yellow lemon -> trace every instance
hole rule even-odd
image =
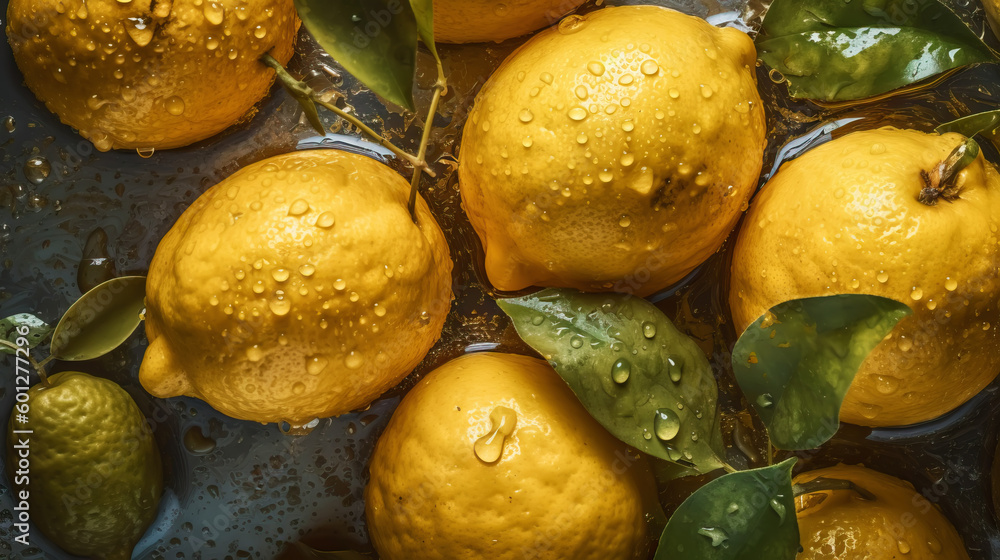
[[[756,183],[764,149],[765,121],[753,71],[756,57],[753,42],[739,30],[715,28],[703,20],[656,6],[625,6],[567,18],[555,29],[543,31],[511,55],[481,90],[466,125],[460,153],[460,184],[464,206],[485,247],[488,279],[499,290],[518,290],[533,285],[568,287],[589,291],[624,291],[646,296],[678,281],[719,248],[735,224]]]
[[[608,434],[588,413],[549,365],[539,359],[505,354],[483,353],[462,356],[433,371],[406,395],[377,444],[370,466],[370,481],[365,492],[367,520],[372,540],[382,560],[521,560],[625,560],[647,557],[646,498],[656,500],[656,491],[646,462]]]
[[[270,88],[274,73],[257,59],[268,52],[284,64],[291,56],[299,22],[291,0],[13,0],[9,4],[7,34],[17,63],[29,88],[53,112],[101,150],[124,148],[144,150],[181,147],[214,135],[245,117]]]
[[[849,481],[874,496],[874,500],[864,498],[853,490],[824,491],[796,497],[796,507],[802,550],[797,556],[797,560],[876,560],[902,558],[909,560],[969,560],[961,538],[954,527],[934,505],[918,493],[908,482],[859,466],[838,465],[833,467],[810,471],[795,477],[792,484],[802,484],[821,478]]]
[[[585,0],[437,0],[434,4],[434,12],[435,40],[443,43],[500,42],[510,38],[522,36],[544,27],[554,25],[564,16],[583,4]]]
[[[35,385],[28,390],[27,410],[23,415],[16,409],[12,412],[7,439],[8,472],[14,487],[15,503],[22,501],[21,492],[28,492],[26,502],[31,521],[51,540],[71,554],[109,560],[129,560],[132,556],[132,550],[156,516],[163,485],[160,455],[146,419],[129,394],[114,382],[79,372],[63,372],[48,377],[49,385]]]
[[[450,306],[452,264],[444,235],[422,199],[418,199],[416,224],[407,211],[409,184],[386,166],[363,156],[328,149],[287,154],[249,165],[202,194],[162,239],[151,264],[147,284],[146,332],[150,343],[140,369],[140,383],[157,398],[184,395],[200,398],[231,417],[262,422],[289,421],[293,426],[363,407],[398,382],[416,366],[439,337]]]
[[[730,304],[738,333],[772,307],[787,300],[841,293],[873,294],[905,302],[914,314],[902,321],[865,361],[848,392],[840,417],[845,422],[874,426],[905,425],[933,419],[961,405],[991,382],[1000,369],[1000,340],[998,334],[1000,287],[997,271],[1000,266],[1000,174],[981,156],[957,175],[948,195],[926,204],[920,201],[922,191],[941,186],[937,168],[965,138],[955,134],[940,135],[887,128],[853,133],[820,146],[783,166],[756,198],[740,232],[733,259]]]

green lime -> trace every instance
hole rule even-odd
[[[27,408],[16,405],[8,425],[8,473],[13,483],[15,502],[27,502],[29,518],[44,535],[71,554],[109,560],[129,560],[133,548],[155,517],[163,486],[160,455],[144,416],[129,394],[114,382],[79,372],[64,372],[48,377],[50,386],[36,385],[27,390]]]

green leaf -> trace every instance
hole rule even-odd
[[[737,342],[732,355],[733,369],[740,387],[767,427],[773,444],[780,449],[800,450],[817,448],[831,438],[839,427],[839,413],[845,395],[863,361],[897,323],[912,312],[904,303],[872,295],[845,294],[795,300],[776,305],[747,328]]]
[[[440,63],[440,58],[437,51],[434,33],[433,14],[434,13],[433,0],[409,0],[413,12],[415,16],[417,28],[420,39],[431,52],[438,63]]]
[[[938,0],[809,0],[775,0],[766,13],[761,30],[755,41],[759,57],[771,68],[780,72],[789,82],[791,96],[829,102],[862,99],[891,91],[954,68],[976,63],[997,61],[999,56],[983,43],[954,13]]]
[[[763,468],[727,474],[706,484],[684,501],[668,522],[661,536],[654,560],[695,559],[702,560],[794,560],[799,549],[799,533],[791,483],[791,471],[796,459],[792,458],[779,464]]]
[[[124,342],[134,331],[141,321],[140,315],[144,308],[145,284],[147,278],[140,276],[116,278],[103,283],[89,291],[76,301],[63,316],[54,330],[51,346],[51,353],[55,358],[66,361],[80,361],[94,359],[106,354]]]
[[[32,314],[23,313],[14,315],[0,320],[0,339],[7,341],[18,347],[17,340],[23,337],[27,342],[27,349],[33,348],[45,340],[52,331],[52,327]],[[16,350],[5,345],[0,345],[0,354],[15,354]]]
[[[643,299],[623,294],[591,294],[565,289],[547,289],[528,296],[501,300],[497,303],[510,316],[519,335],[548,361],[568,384],[593,417],[620,440],[648,454],[677,463],[704,473],[723,467],[720,423],[716,408],[717,386],[707,359],[695,343],[676,329],[660,310]]]
[[[277,78],[283,87],[299,104],[313,129],[321,136],[326,136],[326,131],[321,121],[314,101],[312,97],[313,90],[304,83],[290,75],[283,65],[269,54],[264,54],[259,60],[275,70]]]
[[[952,132],[958,133],[970,138],[981,134],[992,142],[1000,150],[1000,110],[993,110],[963,117],[947,123],[942,124],[935,128],[935,131],[941,134]]]
[[[414,110],[412,90],[415,78],[416,54],[418,32],[416,18],[409,2],[402,0],[295,0],[295,4],[303,23],[320,45],[350,73],[383,98],[410,110]]]

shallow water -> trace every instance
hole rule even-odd
[[[324,420],[308,436],[285,436],[277,427],[232,420],[193,398],[151,399],[135,380],[146,341],[140,332],[108,357],[72,367],[113,378],[129,390],[154,424],[166,467],[167,491],[156,523],[136,550],[135,559],[275,558],[293,541],[303,540],[317,547],[366,549],[362,495],[367,463],[375,441],[402,395],[429,369],[465,352],[487,350],[528,352],[488,294],[483,271],[481,246],[459,205],[456,175],[446,161],[454,156],[464,118],[480,85],[522,39],[498,45],[442,46],[452,87],[437,118],[429,154],[440,179],[425,184],[422,192],[448,236],[455,261],[454,305],[441,339],[416,372],[365,411]],[[53,324],[79,293],[78,267],[85,262],[88,276],[144,274],[158,242],[182,211],[202,192],[243,165],[298,148],[315,147],[320,141],[301,119],[296,102],[276,88],[253,120],[198,145],[140,156],[131,152],[98,153],[46,110],[22,84],[8,47],[0,44],[0,272],[0,316],[31,311]],[[967,405],[937,421],[916,427],[873,431],[846,425],[824,449],[804,455],[800,468],[859,462],[909,481],[943,509],[961,533],[973,559],[1000,558],[1000,537],[990,496],[990,466],[997,440],[1000,383],[995,383]],[[856,119],[834,133],[887,124],[927,129],[956,115],[994,108],[1000,85],[1000,68],[984,66],[949,75],[934,86],[874,104],[824,108],[788,100],[783,85],[774,83],[763,69],[757,71],[770,129],[764,172],[770,172],[785,141],[838,119]],[[729,367],[729,352],[736,339],[725,308],[728,253],[724,248],[680,285],[653,298],[674,322],[701,345],[718,372],[727,433],[750,418]],[[303,36],[290,70],[309,77],[312,87],[344,95],[361,117],[407,149],[415,150],[422,119],[387,109]],[[743,2],[728,0],[681,0],[674,2],[607,2],[611,4],[657,3],[725,22],[729,12],[744,12]],[[362,150],[377,157],[380,151],[363,142],[324,111],[324,122],[342,136],[326,139],[327,146]],[[0,486],[0,559],[10,554],[12,504],[6,480]],[[760,466],[762,435],[742,426],[741,452],[732,450],[732,461]],[[433,81],[429,55],[421,52],[417,115],[425,114]],[[19,558],[68,558],[33,530],[34,549],[16,552]],[[693,480],[664,486],[660,498],[669,511],[696,487]],[[9,415],[14,390],[11,376],[0,376],[0,418]],[[753,4],[748,13],[760,14],[761,5]],[[963,13],[974,21],[973,4]]]

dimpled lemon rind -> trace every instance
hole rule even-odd
[[[795,499],[802,550],[796,560],[873,560],[892,559],[921,560],[968,560],[969,556],[955,528],[933,504],[918,493],[909,482],[859,466],[839,465],[802,473],[793,479],[793,484],[801,484],[820,478],[850,481],[875,496],[875,500],[865,500],[858,494],[849,490],[811,494]]]
[[[150,344],[140,370],[140,382],[157,397],[185,395],[199,398],[232,417],[263,422],[287,421],[294,426],[364,407],[415,368],[438,338],[450,307],[452,263],[445,238],[423,199],[418,199],[416,225],[407,211],[409,184],[388,167],[363,156],[331,150],[288,153],[245,167],[198,198],[163,238],[153,259],[147,283],[146,329]]]
[[[753,72],[756,58],[753,42],[738,30],[717,28],[700,19],[655,6],[625,6],[565,18],[558,27],[541,32],[510,56],[482,89],[466,125],[460,153],[460,183],[464,206],[486,249],[486,271],[494,288],[517,291],[532,285],[578,288],[587,291],[619,291],[648,295],[678,281],[718,249],[732,229],[756,184],[764,150],[765,119]]]
[[[913,310],[865,360],[850,387],[840,413],[841,421],[868,426],[899,426],[930,420],[957,408],[989,384],[1000,370],[1000,309],[1000,279],[996,276],[1000,265],[1000,175],[981,155],[959,174],[960,197],[928,207],[917,200],[925,184],[920,172],[934,170],[964,139],[956,134],[940,135],[888,128],[851,133],[814,149],[787,164],[761,189],[743,224],[733,255],[729,300],[738,333],[773,306],[792,299],[844,293],[874,294],[903,302]]]
[[[268,91],[275,74],[257,59],[266,52],[285,64],[292,55],[299,22],[292,0],[11,0],[8,9],[7,37],[28,88],[54,113],[102,151],[124,148],[142,150],[176,148],[213,136],[243,118]]]
[[[523,560],[629,560],[648,557],[645,496],[656,501],[655,485],[645,460],[607,433],[589,414],[549,365],[535,358],[505,354],[481,353],[462,356],[429,373],[402,401],[379,440],[370,465],[370,482],[366,489],[366,514],[372,540],[382,560]],[[495,427],[491,417],[504,410],[513,430],[497,436],[499,448],[482,460],[475,445]]]

